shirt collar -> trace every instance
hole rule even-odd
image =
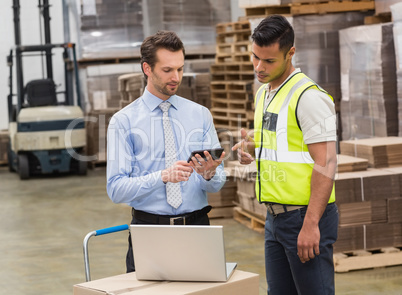
[[[147,90],[147,88],[146,87],[142,96],[144,102],[151,111],[154,111],[163,101],[163,100],[154,95]],[[168,100],[175,109],[178,109],[178,105],[179,105],[177,96],[176,95],[172,95]]]
[[[276,88],[271,90],[272,91],[276,91],[278,89],[284,84],[292,77],[296,74],[302,71],[301,70],[300,68],[296,68],[287,78],[280,86]],[[268,82],[266,86],[266,91],[269,91],[270,90],[270,86]]]

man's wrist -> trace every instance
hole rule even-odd
[[[161,175],[161,179],[165,185],[168,181],[168,174],[166,170],[167,169],[163,170],[162,169]]]
[[[215,174],[215,169],[214,171],[208,172],[203,174],[203,178],[207,181],[209,181],[213,178]]]

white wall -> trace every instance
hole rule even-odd
[[[11,48],[15,45],[12,0],[0,0],[0,34],[1,38],[0,45],[0,129],[8,129],[8,116],[7,97],[9,93],[8,81],[9,73],[9,69],[7,65],[6,59]],[[24,45],[35,45],[40,44],[40,32],[38,0],[20,0],[21,10],[20,18],[21,26],[21,43]],[[64,43],[62,0],[50,0],[51,8],[50,6],[51,28],[51,39],[52,43]],[[41,78],[42,74],[42,64],[39,57],[26,57],[23,59],[24,71],[24,84],[30,80]],[[54,78],[57,84],[60,84],[60,81],[64,82],[64,72],[62,60],[59,55],[53,58],[54,62]],[[63,85],[56,90],[65,89]],[[15,60],[14,62],[14,70],[15,68]]]

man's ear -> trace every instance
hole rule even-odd
[[[143,61],[142,68],[145,75],[150,76],[152,70],[150,65],[148,63],[144,62]]]
[[[291,59],[294,55],[295,53],[295,47],[294,46],[290,48],[287,54],[287,58]]]

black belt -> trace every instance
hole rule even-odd
[[[211,206],[207,206],[202,209],[181,215],[160,215],[149,213],[132,208],[132,214],[135,218],[148,223],[153,224],[181,225],[192,224],[196,220],[201,217],[205,216],[212,208]]]
[[[286,205],[273,203],[265,203],[268,212],[275,217],[276,216],[279,214],[300,209],[307,207],[307,206],[290,205]]]

